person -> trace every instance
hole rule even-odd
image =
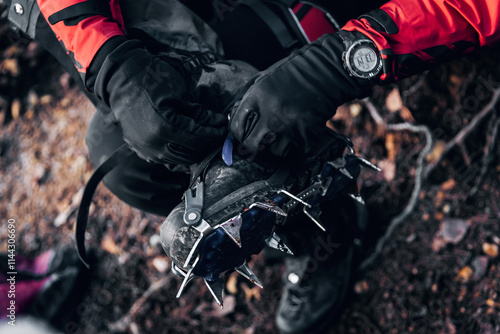
[[[226,40],[221,44],[213,30],[177,1],[149,1],[147,5],[124,1],[111,1],[37,0],[43,19],[35,20],[36,27],[25,22],[17,23],[18,28],[37,37],[75,77],[80,77],[79,83],[98,108],[89,125],[86,141],[91,159],[97,167],[120,145],[126,142],[136,154],[105,177],[104,184],[122,200],[135,207],[161,215],[167,215],[178,202],[189,181],[188,166],[201,161],[209,152],[223,143],[229,131],[241,147],[257,156],[285,159],[309,154],[323,138],[319,134],[338,106],[363,95],[374,85],[396,81],[429,68],[433,65],[498,42],[500,38],[499,3],[494,0],[430,0],[414,1],[392,0],[380,6],[380,2],[370,2],[371,10],[345,23],[340,30],[331,31],[297,50],[257,74],[247,67],[247,76],[226,92],[222,105],[206,107],[196,90],[196,84],[204,68],[218,64],[219,70],[233,73],[229,77],[237,76],[243,65],[222,60],[222,46],[232,58],[236,54]],[[277,315],[278,328],[284,333],[309,332],[333,310],[339,311],[350,266],[350,257],[344,257],[312,275],[303,275],[304,258],[290,262],[286,277],[285,291]],[[36,8],[27,14],[12,2],[9,17],[14,23],[16,16],[30,17],[36,15]],[[336,10],[333,1],[322,3],[326,10]],[[233,11],[229,10],[220,21],[227,22]],[[265,49],[261,49],[264,57],[273,58]],[[324,279],[333,272],[339,273],[332,279]],[[310,284],[321,285],[321,289],[310,289]],[[320,294],[329,296],[327,305]],[[225,32],[215,29],[221,37]],[[241,97],[235,103],[231,97]]]

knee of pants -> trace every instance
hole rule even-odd
[[[103,183],[113,194],[126,203],[138,209],[163,216],[167,216],[174,207],[181,202],[183,193],[189,184],[189,174],[181,172],[172,172],[163,165],[147,162],[141,159],[137,155],[133,155],[124,163],[116,167],[104,177]],[[118,148],[124,144],[121,127],[113,118],[108,116],[98,109],[90,120],[86,135],[86,142],[91,160],[96,168],[105,161]]]

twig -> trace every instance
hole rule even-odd
[[[491,113],[498,101],[500,97],[500,88],[495,88],[491,100],[471,121],[468,125],[461,130],[446,146],[441,155],[435,163],[428,165],[424,173],[425,179],[431,174],[435,167],[439,165],[448,152],[449,152],[458,145],[463,143],[467,137],[480,123],[485,117]]]
[[[425,157],[429,154],[433,147],[434,143],[431,132],[427,126],[419,125],[414,125],[407,123],[401,123],[399,124],[391,124],[386,126],[386,129],[392,131],[401,131],[408,130],[417,133],[424,133],[426,137],[426,144],[420,153],[417,160],[417,167],[415,175],[415,183],[409,202],[401,213],[392,219],[384,235],[378,241],[374,251],[368,258],[364,260],[358,269],[359,272],[363,272],[368,267],[377,259],[385,245],[391,236],[393,232],[413,211],[415,209],[422,186],[425,179],[424,174],[424,167]]]
[[[145,302],[153,293],[165,286],[170,279],[168,275],[153,283],[143,294],[140,298],[136,300],[126,315],[114,322],[108,325],[108,328],[113,331],[124,331],[128,328],[132,326],[131,331],[133,331],[134,324],[132,320]]]
[[[498,142],[497,138],[499,137],[500,129],[500,119],[498,119],[493,127],[492,134],[490,138],[490,142],[487,150],[478,180],[474,186],[469,192],[467,197],[469,198],[475,195],[479,189],[485,178],[489,168],[495,159],[496,152],[495,152]]]
[[[373,104],[369,98],[366,98],[361,101],[365,104],[365,105],[374,121],[379,125],[384,126],[385,123],[382,117],[375,106]]]
[[[422,73],[417,81],[410,87],[404,91],[402,93],[402,98],[403,104],[405,104],[408,97],[408,96],[412,95],[421,88],[421,87],[424,83],[428,73],[428,71],[427,71],[423,73]]]

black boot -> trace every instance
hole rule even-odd
[[[290,257],[285,260],[286,270],[283,276],[284,289],[281,300],[276,313],[276,324],[281,334],[316,333],[323,333],[333,321],[337,319],[342,310],[347,294],[351,287],[354,266],[353,262],[354,254],[361,241],[366,221],[365,207],[358,203],[348,203],[348,199],[342,203],[332,203],[330,212],[325,215],[331,219],[323,218],[324,223],[330,222],[329,230],[330,234],[319,236],[314,236],[314,242],[307,242],[307,252],[301,256],[295,257]],[[302,232],[302,238],[306,238],[306,232]]]

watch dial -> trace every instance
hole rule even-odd
[[[354,52],[351,65],[357,70],[361,72],[368,72],[373,70],[377,65],[377,56],[374,50],[370,48],[366,47],[362,47]]]

